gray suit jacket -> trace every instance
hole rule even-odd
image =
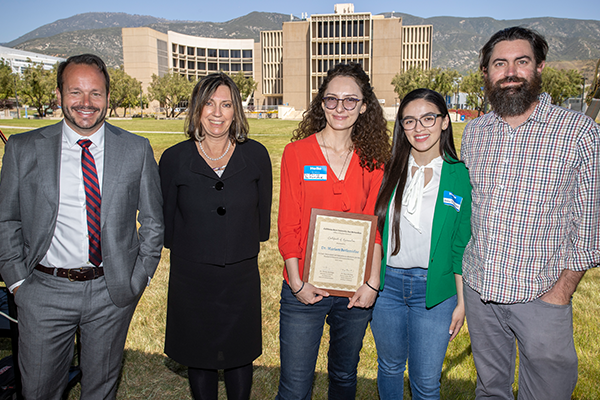
[[[162,199],[157,166],[148,140],[106,123],[101,215],[102,247],[103,263],[108,291],[115,305],[122,307],[136,300],[147,285],[148,277],[152,277],[159,261],[163,242],[163,230]],[[63,122],[10,137],[6,145],[0,178],[0,273],[8,286],[28,277],[49,249],[56,224],[59,196],[59,179],[62,127]],[[140,224],[139,231],[136,224],[136,215]]]

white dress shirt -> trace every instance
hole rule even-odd
[[[85,266],[93,266],[89,261],[89,241],[88,234],[85,190],[82,173],[81,162],[82,147],[77,144],[78,139],[86,138],[92,141],[89,149],[94,158],[98,176],[100,190],[102,194],[102,184],[103,172],[105,127],[104,123],[95,133],[88,137],[80,136],[63,121],[59,187],[59,202],[56,226],[50,247],[45,256],[40,263],[47,267],[65,268],[70,269]]]
[[[422,188],[422,192],[415,187],[413,193],[419,193],[419,197],[409,202],[417,201],[416,205],[411,208],[419,210],[418,224],[407,219],[407,211],[403,205],[400,221],[400,252],[396,255],[392,255],[394,243],[393,236],[393,230],[389,229],[388,247],[387,252],[388,256],[387,265],[396,268],[428,268],[430,251],[433,218],[439,189],[443,160],[440,155],[423,168],[431,168],[433,172],[431,180]],[[412,166],[415,162],[410,154],[407,180],[405,185],[403,203],[407,202],[406,197],[410,195],[408,190],[413,180],[419,173],[412,174]],[[394,208],[394,202],[391,202],[388,213],[389,226],[392,227]],[[419,179],[422,185],[424,180]]]

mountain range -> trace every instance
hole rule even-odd
[[[80,14],[42,26],[4,45],[8,47],[62,57],[88,52],[99,54],[110,66],[117,66],[123,63],[121,32],[121,27],[137,27],[146,26],[165,33],[169,30],[191,35],[220,38],[251,38],[258,42],[260,31],[282,29],[282,23],[296,17],[279,13],[253,12],[244,16],[221,23],[209,22],[167,20],[150,16],[134,15],[123,13],[108,13],[95,12]],[[393,17],[403,17],[403,25],[433,25],[433,66],[455,69],[463,73],[477,68],[479,49],[495,31],[511,26],[519,25],[534,28],[546,37],[550,46],[548,61],[580,70],[586,76],[593,73],[596,60],[600,58],[600,21],[545,17],[524,19],[500,20],[484,17],[475,18],[443,17],[422,18],[407,14],[394,12]],[[388,18],[393,13],[381,13]]]

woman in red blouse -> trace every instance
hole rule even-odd
[[[330,325],[329,372],[329,399],[353,399],[356,391],[356,371],[364,335],[378,291],[381,254],[381,240],[377,238],[369,281],[358,289],[352,299],[330,296],[327,291],[302,281],[303,269],[311,208],[373,215],[374,207],[383,176],[383,164],[390,156],[389,134],[382,110],[365,73],[359,64],[338,64],[329,71],[304,118],[284,151],[281,168],[281,185],[278,224],[280,251],[285,261],[280,313],[280,344],[281,372],[278,399],[310,399],[315,366],[325,320]]]

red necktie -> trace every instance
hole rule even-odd
[[[101,197],[97,172],[94,158],[88,147],[93,143],[88,139],[81,139],[76,143],[82,147],[82,154],[81,159],[86,198],[86,203],[87,219],[89,242],[89,260],[94,266],[98,266],[102,263],[101,242],[100,213],[101,207]]]

